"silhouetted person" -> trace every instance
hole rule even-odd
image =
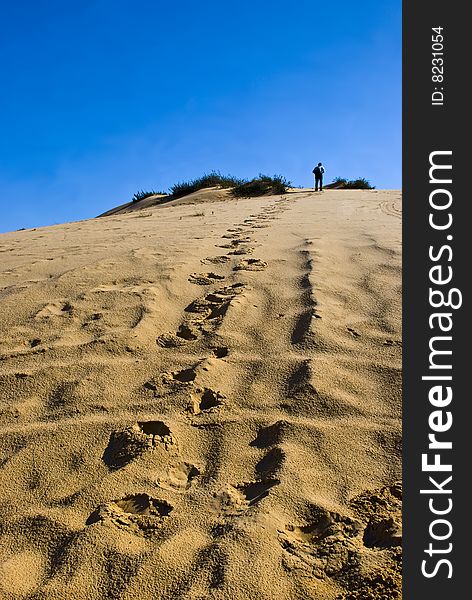
[[[315,180],[315,191],[318,191],[318,186],[320,191],[322,191],[323,179],[323,175],[325,171],[325,170],[321,162],[319,162],[317,166],[313,169],[313,172]]]

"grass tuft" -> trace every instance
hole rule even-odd
[[[167,194],[165,192],[153,191],[148,191],[140,190],[134,194],[132,198],[132,202],[134,203],[152,196],[157,195],[163,195]]]
[[[211,172],[193,180],[180,182],[170,187],[170,195],[175,199],[185,196],[201,189],[213,187],[229,188],[241,185],[244,181],[244,180],[228,175],[225,176],[215,170]]]
[[[338,177],[334,179],[333,184],[336,184],[336,189],[375,189],[375,186],[372,186],[368,180],[364,178],[360,178],[353,180],[348,180],[344,178]]]
[[[265,175],[259,173],[259,176],[249,181],[242,182],[241,184],[233,188],[231,194],[236,197],[252,197],[266,195],[276,195],[286,193],[288,188],[291,187],[291,182],[287,180],[282,175],[275,175],[272,177]]]

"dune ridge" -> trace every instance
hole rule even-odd
[[[191,200],[98,219],[0,235],[2,321],[0,325],[0,385],[2,404],[0,419],[0,598],[63,599],[119,599],[350,600],[401,598],[401,194],[397,191],[292,191],[286,195],[230,201],[208,189]]]

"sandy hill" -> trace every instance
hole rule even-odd
[[[153,210],[172,207],[205,203],[206,204],[225,200],[232,201],[235,199],[231,197],[229,189],[223,189],[219,187],[205,188],[189,194],[180,198],[174,199],[170,196],[156,194],[135,202],[131,202],[120,205],[105,212],[99,215],[99,217],[111,216],[126,213],[139,211],[143,209],[152,208]]]
[[[401,415],[401,197],[398,191],[326,191],[321,194],[300,190],[281,196],[228,201],[207,190],[207,201],[183,202],[79,222],[1,235],[0,320],[0,598],[4,599],[243,600],[362,600],[400,597]]]
[[[230,201],[234,200],[230,193],[230,189],[218,187],[212,187],[199,190],[177,199],[172,199],[172,196],[163,194],[154,194],[138,201],[125,203],[111,209],[97,216],[100,217],[110,216],[138,211],[144,209],[153,208],[153,210],[160,208],[166,208],[173,206],[204,203],[208,203],[226,200]],[[336,182],[325,185],[325,189],[336,189],[340,188],[341,184]],[[299,193],[301,189],[292,188],[289,193]],[[310,191],[308,188],[303,191]]]

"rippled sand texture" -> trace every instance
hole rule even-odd
[[[400,597],[401,423],[401,196],[398,191],[292,191],[286,195],[235,201],[212,189],[167,206],[0,236],[0,370],[1,409],[0,424],[0,598],[46,600],[115,598],[148,600],[199,599],[258,600],[327,599],[362,600]]]

